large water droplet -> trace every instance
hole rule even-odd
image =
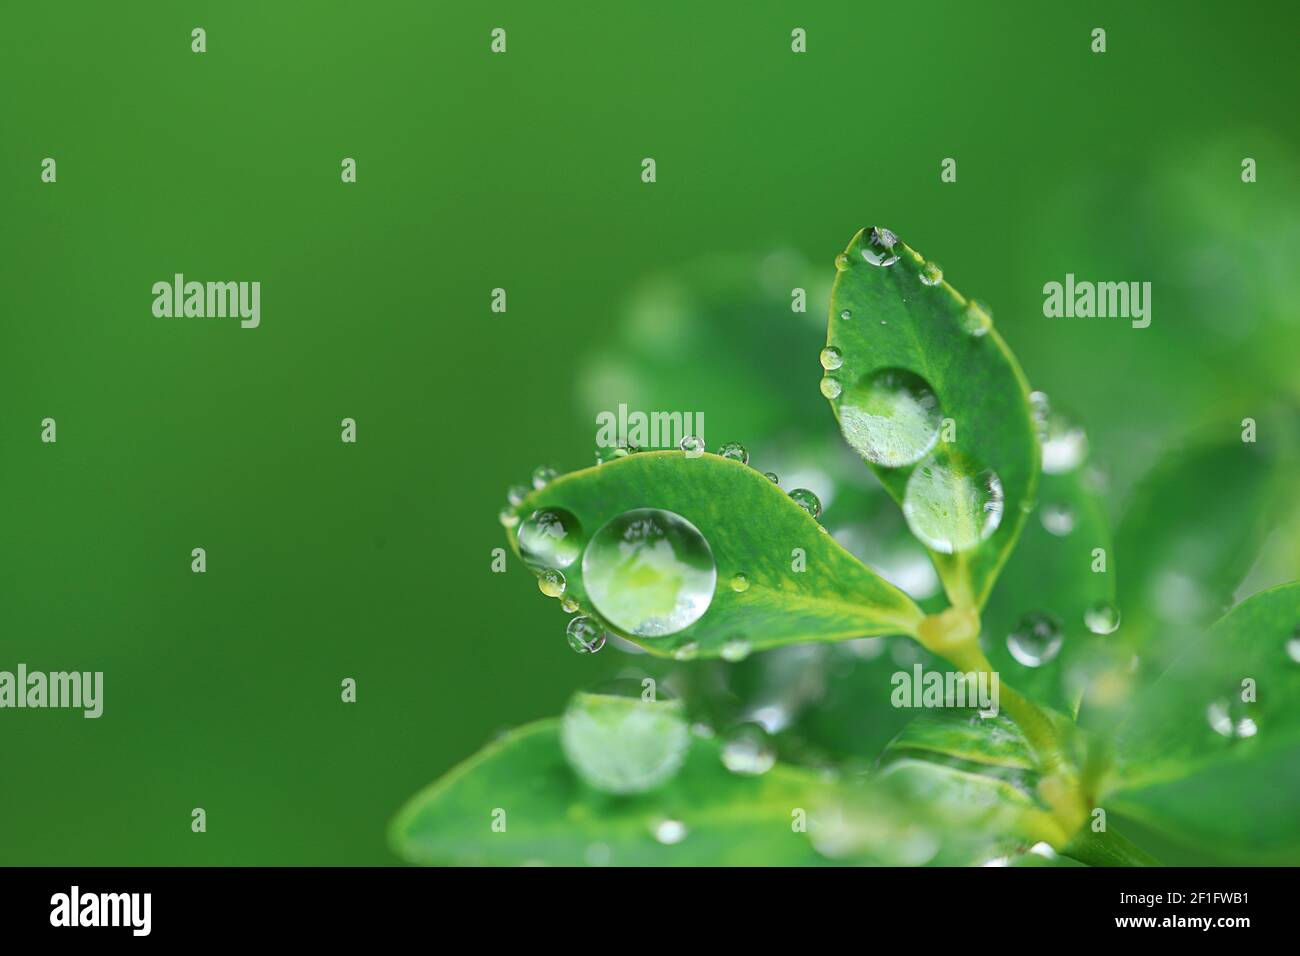
[[[797,488],[789,491],[789,497],[812,517],[815,519],[819,517],[822,511],[822,503],[815,493],[805,488]]]
[[[1034,612],[1024,616],[1015,629],[1007,638],[1007,647],[1014,658],[1020,663],[1029,667],[1039,667],[1049,662],[1058,655],[1064,640],[1064,635],[1058,623],[1050,616],[1042,613]]]
[[[566,510],[558,508],[546,508],[535,511],[519,525],[517,537],[520,553],[525,562],[534,567],[566,569],[579,557],[582,548],[581,529],[577,518]]]
[[[889,468],[903,467],[917,462],[933,449],[938,440],[942,419],[937,397],[926,381],[912,372],[897,368],[885,368],[869,374],[843,392],[839,409],[841,430],[848,443],[869,462]]]
[[[737,461],[743,464],[748,464],[749,458],[749,454],[747,450],[741,443],[732,441],[723,444],[719,450],[719,455],[726,459]]]
[[[601,650],[606,642],[606,633],[593,619],[587,616],[579,616],[571,619],[566,629],[566,638],[569,645],[576,653],[595,653]]]
[[[953,456],[943,461],[932,458],[917,466],[909,478],[905,491],[902,507],[907,524],[914,536],[932,550],[947,554],[968,550],[986,540],[1000,525],[1004,504],[1004,494],[999,476],[991,470],[980,470],[967,460]]]
[[[1258,728],[1253,718],[1249,716],[1247,705],[1237,697],[1228,697],[1213,702],[1208,705],[1206,713],[1207,719],[1212,729],[1223,737],[1234,738],[1248,738],[1256,735]]]
[[[671,511],[647,508],[628,511],[610,520],[594,534],[582,557],[583,583],[595,609],[607,623],[631,635],[654,638],[679,632],[698,620],[710,606],[716,585],[716,566],[708,542],[692,523]]]
[[[1059,412],[1049,410],[1043,423],[1041,436],[1042,470],[1049,474],[1062,474],[1072,471],[1082,463],[1088,454],[1089,442],[1084,429]]]
[[[873,227],[865,237],[861,249],[861,253],[864,259],[872,265],[884,267],[892,266],[899,258],[894,248],[897,243],[897,238],[890,230],[880,227]]]
[[[1071,507],[1062,503],[1044,503],[1040,509],[1040,519],[1043,526],[1048,532],[1055,536],[1065,536],[1071,533],[1075,526],[1075,514]]]
[[[776,751],[766,731],[759,724],[743,724],[728,734],[723,744],[721,758],[724,765],[731,772],[744,775],[761,775],[771,769],[776,759]]]
[[[563,573],[556,569],[545,569],[539,574],[538,581],[539,590],[548,597],[557,598],[562,596],[567,585],[566,579]]]
[[[638,691],[640,684],[635,681],[619,681],[598,693],[579,692],[571,698],[561,721],[561,745],[571,766],[586,783],[602,791],[618,794],[643,793],[664,784],[680,769],[690,744],[689,730],[684,707],[679,700],[644,700]]]
[[[843,357],[841,351],[837,348],[833,346],[828,346],[821,351],[819,358],[820,363],[825,370],[832,371],[840,368],[843,364]]]
[[[1119,626],[1121,619],[1119,610],[1107,602],[1097,602],[1089,607],[1085,612],[1084,617],[1085,624],[1089,631],[1098,635],[1108,635],[1113,633]]]

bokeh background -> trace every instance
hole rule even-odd
[[[574,656],[563,640],[563,617],[521,566],[490,573],[504,491],[544,461],[565,469],[590,464],[599,408],[701,410],[710,446],[733,437],[797,470],[799,449],[836,436],[816,381],[832,259],[861,225],[882,223],[943,267],[955,287],[986,302],[1032,382],[1085,421],[1116,512],[1159,451],[1196,429],[1270,417],[1300,396],[1294,55],[1297,14],[1279,4],[817,3],[542,4],[148,2],[105,5],[4,4],[0,27],[0,669],[105,671],[105,715],[95,722],[70,711],[0,711],[0,864],[393,864],[383,828],[401,802],[505,727],[560,711],[570,691],[617,671],[625,655]],[[1153,324],[1043,318],[1041,285],[1064,277],[1153,282]],[[177,272],[199,280],[261,280],[263,323],[152,317],[150,285]],[[795,690],[821,735],[889,736],[836,719],[840,697],[820,685]],[[1283,538],[1249,589],[1296,575],[1296,538]],[[811,317],[789,313],[791,286],[809,287]],[[489,53],[491,28],[508,30],[508,54]],[[358,704],[339,703],[341,678],[358,680]],[[341,418],[358,420],[358,444],[339,442]],[[207,548],[208,573],[190,573],[191,548]],[[341,158],[357,159],[359,182],[340,183]],[[508,289],[508,313],[488,310],[493,287]],[[206,808],[208,833],[190,833],[191,808]],[[39,442],[44,417],[58,420],[58,444]],[[45,156],[58,160],[58,184],[39,182]],[[791,28],[807,30],[808,53],[790,53]],[[207,54],[189,51],[193,27],[207,29]],[[1258,183],[1241,183],[1242,157],[1258,161]],[[939,181],[942,158],[957,159],[957,183]],[[1107,29],[1107,53],[1090,52],[1092,28]],[[658,182],[640,182],[645,156],[657,160]]]

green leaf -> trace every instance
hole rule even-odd
[[[557,720],[544,720],[519,728],[481,751],[411,800],[397,815],[390,830],[390,842],[399,855],[413,863],[457,865],[511,865],[531,863],[566,866],[596,863],[623,865],[803,865],[824,862],[794,824],[797,809],[807,811],[827,786],[816,773],[778,765],[761,776],[736,776],[722,766],[717,741],[694,739],[682,770],[654,793],[623,797],[604,794],[583,784],[565,761]],[[654,833],[667,820],[685,825],[685,837],[673,845],[658,841]],[[492,824],[504,812],[503,832],[494,831]]]
[[[935,756],[955,759],[963,763],[1019,771],[1034,771],[1036,766],[1032,752],[1014,722],[1004,715],[985,718],[969,710],[946,709],[922,713],[909,722],[888,746],[887,753],[894,755],[911,753],[924,755],[932,760]]]
[[[1180,841],[1231,852],[1247,863],[1300,863],[1300,706],[1300,651],[1293,643],[1300,628],[1300,583],[1265,590],[1241,603],[1198,639],[1187,641],[1185,653],[1156,683],[1142,693],[1137,708],[1119,733],[1113,783],[1104,804]],[[1243,681],[1254,681],[1255,702],[1243,702]]]
[[[1119,636],[1149,664],[1164,666],[1177,655],[1185,631],[1209,624],[1231,606],[1234,590],[1249,569],[1268,526],[1274,474],[1270,459],[1262,444],[1243,443],[1235,430],[1225,439],[1182,446],[1165,454],[1134,490],[1118,529],[1114,555],[1118,572],[1118,596],[1126,621]]]
[[[1081,468],[1065,474],[1043,474],[1040,479],[1038,508],[1027,524],[983,615],[982,645],[994,670],[1023,694],[1064,713],[1077,714],[1085,690],[1101,701],[1113,697],[1121,689],[1109,683],[1093,685],[1091,678],[1117,639],[1092,633],[1084,618],[1092,608],[1116,607],[1115,575],[1109,560],[1112,553],[1111,533],[1102,502],[1088,488]],[[1034,667],[1016,659],[1008,649],[1008,638],[1029,614],[1045,614],[1057,624],[1063,639],[1058,652],[1052,659]],[[1050,532],[1040,518],[1046,511],[1058,531],[1067,526],[1062,517],[1068,514],[1070,530],[1062,535]],[[1100,548],[1108,560],[1103,572],[1093,556]]]
[[[720,657],[726,644],[742,639],[751,651],[808,641],[832,641],[864,636],[913,632],[922,613],[904,593],[882,579],[839,545],[813,518],[759,472],[739,462],[708,454],[689,459],[681,452],[644,452],[560,477],[527,496],[517,510],[522,517],[544,509],[564,509],[577,519],[579,545],[612,519],[630,510],[649,508],[671,511],[693,524],[707,541],[717,572],[715,593],[704,615],[680,632],[662,637],[624,635],[656,655],[671,654],[684,648],[698,657]],[[590,599],[584,580],[583,560],[575,559],[562,570],[567,580],[566,593],[577,600],[585,612],[605,617]],[[744,574],[747,587],[739,591],[731,584],[735,575]],[[639,583],[650,600],[657,581]],[[517,537],[510,537],[518,553]]]
[[[970,478],[991,469],[999,480],[1004,500],[1000,524],[985,541],[948,553],[930,549],[952,603],[982,608],[1004,562],[1012,551],[1034,497],[1039,467],[1039,452],[1025,378],[986,314],[926,268],[925,259],[901,241],[895,241],[891,251],[872,241],[873,230],[862,230],[853,239],[836,265],[843,265],[833,286],[827,346],[839,350],[843,365],[826,373],[841,386],[831,404],[850,444],[862,454],[869,444],[875,449],[865,456],[891,495],[903,504],[909,479],[927,463],[911,464],[927,445],[916,438],[929,430],[936,417],[954,421],[956,434],[941,435],[928,460],[957,468]],[[916,392],[898,407],[885,407],[880,397],[892,390],[868,388],[873,376],[893,368],[919,377],[937,399],[937,412]],[[959,497],[945,516],[968,533],[984,514]],[[870,264],[883,252],[898,258],[890,266]]]

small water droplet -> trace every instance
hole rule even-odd
[[[893,249],[897,242],[897,238],[890,230],[880,227],[873,227],[865,237],[861,249],[862,257],[869,263],[875,266],[885,267],[892,266],[899,258]]]
[[[819,385],[820,390],[824,397],[830,400],[835,400],[842,394],[842,385],[838,380],[830,376],[823,376]]]
[[[1049,409],[1044,420],[1040,437],[1042,457],[1042,470],[1049,474],[1061,474],[1069,472],[1078,467],[1087,456],[1089,445],[1086,431],[1063,414]]]
[[[1230,696],[1213,702],[1208,705],[1206,713],[1207,719],[1212,729],[1223,737],[1232,738],[1247,738],[1255,736],[1258,731],[1256,723],[1249,715],[1246,703]]]
[[[512,506],[516,506],[520,505],[530,492],[529,487],[521,484],[517,484],[511,486],[507,491],[507,497],[508,503]]]
[[[920,280],[924,285],[931,286],[939,285],[943,278],[943,271],[935,262],[926,262],[923,267],[919,275]]]
[[[852,314],[849,309],[845,309],[840,312],[839,316],[841,320],[847,321],[852,318]]]
[[[699,653],[699,646],[697,642],[690,641],[674,649],[672,653],[673,659],[680,661],[690,661],[696,659]]]
[[[760,775],[773,768],[776,758],[776,751],[767,732],[760,725],[751,723],[742,725],[729,733],[724,740],[721,756],[724,766],[733,773],[744,775]]]
[[[837,347],[831,346],[827,346],[821,352],[819,357],[820,363],[825,370],[832,371],[840,368],[843,364],[843,357],[841,351]]]
[[[1040,519],[1043,526],[1048,532],[1055,536],[1065,536],[1071,533],[1075,526],[1075,515],[1073,509],[1064,503],[1044,503],[1040,510]]]
[[[964,332],[973,337],[981,337],[987,334],[993,324],[991,311],[983,303],[970,299],[962,315],[961,323]]]
[[[538,586],[540,591],[548,597],[557,598],[563,594],[567,585],[564,574],[556,569],[546,569],[538,576]]]
[[[693,435],[689,435],[682,438],[679,444],[679,448],[689,456],[696,456],[703,452],[704,448],[704,442],[698,437]]]
[[[499,513],[499,519],[501,524],[508,529],[516,526],[520,520],[518,515],[511,507],[505,507]]]
[[[812,517],[816,519],[820,516],[822,509],[820,499],[810,490],[803,488],[797,488],[789,491],[789,497]]]
[[[931,550],[947,554],[968,550],[987,540],[1000,525],[1004,506],[1004,496],[1000,477],[991,470],[982,470],[967,460],[954,455],[945,461],[931,458],[916,467],[907,481],[902,507],[907,524],[913,535]]]
[[[1289,658],[1296,663],[1300,663],[1300,628],[1287,640],[1285,647]]]
[[[843,272],[849,269],[851,264],[850,258],[846,253],[841,253],[835,257],[835,266],[838,272]]]
[[[579,603],[571,595],[565,594],[561,599],[561,607],[564,612],[570,614],[576,612],[579,608]]]
[[[1051,411],[1049,397],[1043,391],[1032,391],[1029,395],[1029,402],[1032,416],[1040,444],[1045,440],[1047,432],[1047,423]]]
[[[681,843],[688,835],[689,831],[685,824],[680,821],[672,819],[664,819],[656,823],[653,827],[652,832],[655,840],[664,845],[673,845]]]
[[[524,561],[533,568],[568,568],[580,555],[583,544],[580,525],[576,517],[566,510],[558,508],[546,508],[535,511],[518,526],[517,537],[520,553]]]
[[[537,467],[532,473],[531,479],[534,489],[542,489],[558,475],[558,471],[552,467],[543,465]]]
[[[711,549],[701,532],[683,516],[661,509],[633,509],[610,520],[593,535],[582,556],[582,575],[587,594],[597,613],[614,628],[635,636],[656,637],[674,634],[695,622],[707,611],[714,595],[717,573]]]
[[[724,443],[719,450],[719,455],[724,458],[737,461],[743,464],[748,464],[749,460],[749,454],[745,447],[738,442],[733,442]]]
[[[578,692],[571,698],[561,719],[560,740],[566,758],[577,774],[589,785],[604,792],[619,794],[642,793],[659,787],[675,775],[682,766],[691,742],[684,704],[670,697],[647,700],[642,696],[640,680],[619,680],[608,683],[595,692]]]
[[[587,616],[577,616],[570,620],[566,629],[566,637],[569,645],[576,653],[595,653],[601,650],[606,642],[606,633],[593,619]]]
[[[1084,617],[1085,625],[1091,633],[1099,635],[1110,635],[1120,626],[1121,618],[1119,610],[1107,602],[1096,602],[1085,611]]]
[[[765,472],[764,477],[774,484],[779,485],[779,476],[774,472]]]
[[[745,659],[751,654],[751,644],[745,639],[740,637],[731,639],[724,643],[720,651],[720,655],[724,661],[734,663]]]
[[[1027,667],[1039,667],[1053,660],[1059,652],[1064,640],[1064,635],[1058,623],[1050,615],[1034,612],[1023,616],[1016,628],[1007,638],[1007,648],[1016,660]]]
[[[869,462],[889,468],[903,467],[917,462],[933,449],[938,440],[942,421],[938,399],[928,383],[915,373],[899,368],[884,368],[870,373],[844,391],[840,408],[840,426],[846,441]]]
[[[749,589],[749,581],[747,576],[743,573],[737,573],[732,576],[730,583],[732,590],[738,593],[742,593]]]
[[[595,463],[599,466],[624,457],[627,457],[630,453],[628,449],[624,447],[615,447],[609,448],[597,447],[595,451]]]

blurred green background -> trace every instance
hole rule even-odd
[[[702,410],[708,439],[760,442],[781,429],[834,438],[834,420],[815,391],[830,263],[860,225],[881,223],[945,268],[949,282],[986,302],[1033,383],[1088,422],[1094,455],[1108,467],[1115,506],[1162,448],[1210,421],[1232,430],[1248,414],[1266,424],[1279,398],[1300,398],[1294,59],[1297,14],[1270,3],[1148,5],[934,2],[912,5],[677,2],[603,9],[577,4],[147,2],[75,8],[8,3],[0,13],[0,669],[105,671],[105,715],[95,722],[70,711],[0,711],[0,864],[391,864],[383,827],[402,801],[503,728],[560,711],[569,693],[618,667],[620,652],[578,658],[564,645],[563,618],[520,565],[490,573],[504,491],[538,464],[589,465],[598,408]],[[1043,318],[1041,285],[1065,276],[1153,282],[1153,324]],[[195,280],[260,280],[263,324],[153,317],[150,285],[179,272]],[[681,300],[721,255],[729,284]],[[789,289],[807,283],[812,317],[789,314]],[[359,703],[339,703],[341,678],[357,678]],[[508,54],[489,53],[491,28],[508,30]],[[358,444],[339,442],[341,418],[358,420]],[[508,314],[488,310],[492,288],[508,289]],[[790,53],[791,28],[807,29],[808,53]],[[341,158],[357,159],[358,183],[340,183]],[[191,808],[207,809],[208,833],[190,833]],[[58,444],[39,442],[44,417],[58,420]],[[40,183],[42,158],[58,160],[58,183]],[[207,548],[208,573],[190,573],[193,547]],[[1258,161],[1258,183],[1240,182],[1242,157]],[[1107,29],[1107,53],[1090,53],[1090,31]],[[939,181],[942,158],[957,159],[957,183]],[[193,27],[206,28],[208,53],[190,52]],[[737,276],[754,288],[754,300],[727,294]],[[640,182],[645,156],[657,160],[658,182]]]

